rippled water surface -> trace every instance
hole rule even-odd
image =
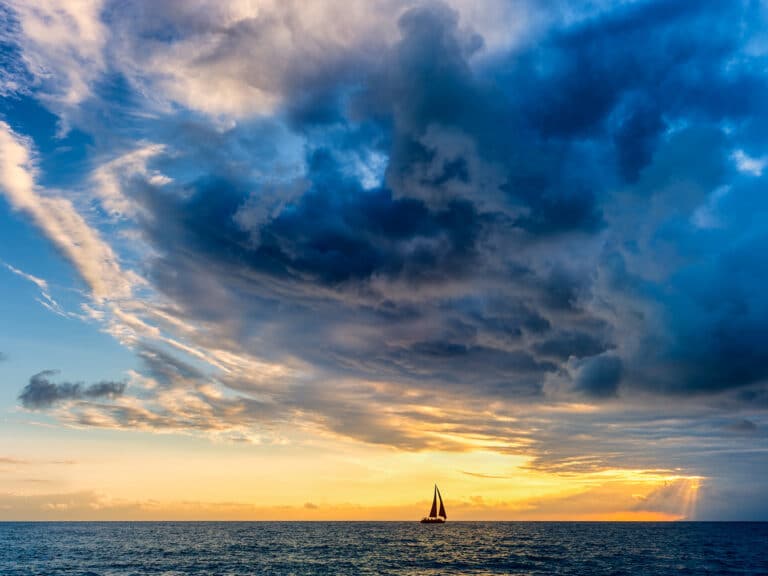
[[[768,574],[768,523],[475,523],[451,522],[441,525],[389,522],[356,523],[352,522],[164,523],[0,523],[0,575],[152,575],[345,574],[401,574],[406,575],[467,574],[613,574]]]

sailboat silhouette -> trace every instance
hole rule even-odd
[[[442,498],[439,489],[435,483],[433,501],[429,515],[429,516],[422,518],[421,523],[444,523],[447,518]],[[439,500],[439,513],[437,506],[438,498]]]

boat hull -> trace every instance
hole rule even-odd
[[[420,523],[429,524],[440,524],[445,523],[445,519],[440,517],[424,517],[420,522]]]

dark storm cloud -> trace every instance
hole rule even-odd
[[[622,362],[620,358],[612,355],[593,356],[581,363],[575,382],[576,389],[588,396],[594,398],[599,398],[615,396],[622,376]]]
[[[501,89],[493,77],[495,69],[482,74],[471,69],[469,60],[483,45],[482,37],[460,29],[457,14],[441,4],[427,4],[407,12],[400,20],[402,40],[385,61],[383,69],[372,74],[370,84],[353,103],[354,113],[383,119],[392,140],[386,180],[398,196],[415,196],[437,205],[457,196],[466,196],[479,205],[493,205],[495,210],[505,213],[515,227],[540,236],[574,230],[593,230],[600,226],[601,218],[592,186],[568,166],[570,151],[567,146],[549,144],[530,131],[518,103]]]
[[[606,344],[592,334],[580,332],[565,332],[553,336],[535,344],[532,349],[539,355],[551,357],[560,360],[566,360],[572,356],[578,358],[597,355],[604,352],[606,348]]]
[[[439,4],[410,11],[401,21],[403,40],[390,54],[383,69],[372,71],[370,86],[353,98],[358,124],[345,119],[336,130],[347,136],[322,137],[308,150],[304,191],[263,214],[258,190],[214,163],[214,175],[192,182],[184,193],[172,194],[138,186],[133,194],[145,208],[144,231],[160,255],[153,265],[154,280],[161,289],[183,303],[197,318],[227,323],[233,309],[243,318],[263,321],[279,308],[278,328],[271,328],[274,349],[288,348],[331,369],[417,381],[423,379],[463,385],[471,371],[477,386],[495,394],[514,389],[526,396],[539,395],[542,376],[558,366],[513,341],[549,330],[552,320],[535,311],[540,306],[575,313],[584,282],[559,269],[525,271],[528,295],[499,294],[497,309],[429,300],[430,287],[457,285],[458,294],[481,289],[497,258],[487,245],[497,237],[535,229],[547,233],[582,227],[581,213],[594,224],[593,194],[568,191],[568,198],[587,207],[583,212],[568,200],[562,211],[554,197],[542,201],[531,192],[529,206],[519,206],[519,197],[509,203],[501,180],[494,194],[499,198],[488,205],[472,190],[487,160],[446,151],[439,134],[430,144],[423,142],[424,130],[435,124],[460,131],[471,147],[491,150],[502,140],[495,136],[495,120],[482,106],[471,101],[476,96],[503,112],[503,96],[486,87],[486,81],[474,76],[467,60],[481,45],[479,37],[459,31],[457,15]],[[389,141],[387,179],[395,184],[365,189],[349,168],[347,150],[379,150]],[[359,342],[351,347],[320,343],[329,326],[342,330],[361,324],[380,325],[383,342]],[[441,64],[423,55],[424,50],[445,53]],[[493,272],[495,282],[504,282],[506,274]],[[466,108],[467,117],[457,118],[459,108]],[[382,86],[394,92],[373,94]],[[299,331],[302,324],[320,332]],[[526,265],[513,264],[514,275]]]
[[[523,71],[539,77],[541,90],[528,91],[526,97],[534,112],[534,121],[547,133],[563,137],[588,135],[608,126],[614,114],[619,114],[619,126],[626,122],[641,124],[634,127],[640,135],[659,131],[659,116],[688,115],[703,117],[745,116],[754,113],[760,105],[757,95],[765,90],[763,79],[748,67],[730,69],[722,67],[742,46],[743,38],[732,30],[729,23],[735,20],[759,18],[759,10],[755,5],[725,4],[713,1],[674,0],[670,2],[642,2],[619,7],[599,18],[553,33],[550,42],[536,48],[523,59]],[[643,138],[628,144],[643,144]],[[541,72],[531,72],[531,67],[537,67]]]
[[[58,403],[75,400],[89,400],[105,398],[114,398],[120,396],[124,393],[126,386],[124,382],[103,381],[86,386],[82,383],[71,383],[67,382],[55,383],[50,380],[52,376],[56,375],[58,371],[47,370],[33,375],[18,397],[24,407],[33,410],[40,410],[49,408]]]
[[[154,284],[196,319],[217,322],[227,338],[274,354],[293,353],[327,372],[443,384],[501,397],[537,398],[547,375],[564,375],[565,363],[575,360],[571,390],[594,399],[607,399],[634,388],[680,393],[715,392],[765,379],[766,309],[756,274],[765,236],[742,239],[728,229],[712,231],[695,228],[690,216],[714,188],[731,180],[751,198],[756,194],[728,164],[738,132],[725,133],[716,127],[729,122],[747,126],[764,105],[765,80],[743,49],[744,39],[726,22],[754,17],[750,5],[676,1],[624,5],[572,25],[553,28],[536,43],[476,64],[484,39],[462,25],[457,13],[438,3],[421,4],[400,17],[401,40],[374,61],[336,62],[332,74],[302,77],[300,96],[289,89],[285,108],[290,127],[304,138],[305,172],[266,185],[242,169],[245,150],[254,149],[255,163],[271,163],[265,144],[243,136],[248,130],[276,130],[256,124],[186,140],[182,145],[206,174],[170,191],[136,184],[132,195],[143,206],[142,229],[158,255],[150,268]],[[638,198],[653,198],[659,208],[618,219],[618,187]],[[143,356],[150,371],[162,380],[187,370],[155,353]],[[382,179],[362,185],[358,164],[378,154],[387,159]],[[749,201],[734,193],[719,204],[739,222]],[[668,261],[679,261],[682,269],[657,283],[648,280],[650,271]],[[639,310],[628,325],[619,313],[629,298]],[[691,164],[691,185],[674,197],[673,182],[686,181],[685,164]],[[699,149],[679,145],[687,136]],[[661,366],[672,376],[657,378]],[[363,336],[338,340],[346,332]],[[718,137],[696,138],[708,130]]]
[[[458,199],[437,210],[430,210],[419,199],[394,199],[388,190],[361,191],[360,186],[339,172],[339,166],[328,151],[320,149],[309,158],[309,176],[316,185],[277,214],[253,230],[248,219],[246,187],[230,180],[210,179],[196,182],[189,198],[183,199],[155,194],[149,189],[143,199],[157,217],[146,222],[146,229],[153,242],[167,250],[193,250],[192,257],[213,259],[221,266],[244,266],[259,274],[332,286],[369,279],[373,274],[397,277],[416,282],[443,279],[447,273],[458,274],[472,262],[483,224],[483,217],[470,202]]]
[[[671,328],[677,339],[671,353],[676,360],[685,360],[685,369],[680,371],[680,378],[674,390],[716,391],[744,384],[768,380],[768,367],[764,361],[768,352],[768,305],[765,294],[760,288],[768,279],[768,257],[765,250],[768,245],[768,236],[763,235],[743,241],[725,250],[710,262],[693,267],[679,276],[679,285],[686,291],[688,302],[674,302],[678,313],[671,322]]]

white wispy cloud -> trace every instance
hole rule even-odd
[[[34,284],[40,291],[40,296],[37,300],[41,305],[53,313],[63,317],[69,317],[72,315],[66,312],[56,300],[51,295],[48,283],[46,280],[25,272],[9,264],[0,261],[0,263],[12,273]]]
[[[140,143],[136,148],[102,164],[95,169],[91,176],[93,193],[100,201],[105,210],[116,218],[128,216],[134,216],[138,208],[123,192],[123,182],[135,176],[140,176],[153,185],[162,185],[171,182],[170,178],[158,171],[149,168],[148,163],[155,157],[165,151],[165,145],[153,143]]]
[[[9,4],[15,13],[21,31],[12,40],[18,45],[24,65],[42,91],[40,96],[63,115],[66,123],[65,109],[78,105],[92,96],[94,84],[106,68],[104,54],[108,33],[101,17],[103,5],[102,0],[70,0],[63,2],[52,0],[10,0]]]
[[[130,296],[134,286],[141,282],[139,277],[121,268],[116,254],[95,228],[91,227],[68,198],[60,196],[46,195],[36,184],[37,171],[31,142],[13,131],[7,123],[0,121],[0,189],[13,209],[32,219],[36,225],[74,266],[89,288],[95,301],[102,301],[107,298],[118,298]]]
[[[726,197],[731,193],[731,186],[721,186],[710,193],[706,203],[696,208],[691,217],[691,221],[694,226],[703,229],[715,229],[723,226],[719,212],[719,206]]]
[[[742,150],[736,150],[731,156],[739,171],[750,174],[757,177],[761,176],[766,165],[768,165],[768,157],[751,157]]]

